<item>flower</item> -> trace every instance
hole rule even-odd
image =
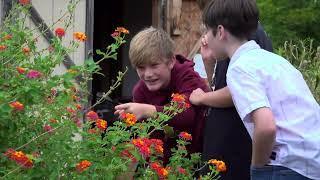
[[[86,115],[87,118],[91,121],[97,120],[99,118],[97,113],[93,111],[89,111]]]
[[[168,176],[169,173],[167,169],[166,168],[162,168],[157,171],[157,172],[160,177],[160,178],[164,178]]]
[[[213,165],[215,166],[217,171],[220,172],[225,172],[227,170],[226,167],[225,163],[222,161],[221,161],[214,159],[210,159],[208,162],[209,165]]]
[[[16,68],[19,74],[24,74],[26,70],[24,69],[26,68],[18,67]]]
[[[107,127],[107,121],[106,121],[102,119],[97,119],[96,122],[97,129],[98,128],[102,130],[105,130]]]
[[[91,166],[91,162],[87,160],[84,160],[80,162],[76,165],[76,170],[81,173],[82,172]]]
[[[29,55],[30,51],[31,51],[29,47],[23,47],[22,50],[25,55]]]
[[[52,132],[53,128],[49,125],[44,125],[43,128],[45,132],[53,133]]]
[[[82,42],[86,41],[87,38],[85,34],[81,32],[74,32],[73,34],[74,38]]]
[[[129,32],[126,28],[122,27],[117,27],[115,31],[118,32],[126,34],[129,34]]]
[[[55,31],[55,35],[59,37],[60,38],[62,38],[65,34],[65,30],[62,28],[56,28]]]
[[[75,105],[78,110],[81,110],[82,108],[83,107],[79,104],[77,104]]]
[[[180,167],[178,167],[178,172],[182,174],[186,174],[186,170],[184,168]]]
[[[114,31],[111,35],[112,37],[116,37],[120,35],[120,33],[115,31],[115,33]]]
[[[34,70],[30,70],[27,74],[26,77],[30,79],[32,79],[39,78],[41,75],[42,74],[38,71]]]
[[[174,102],[181,103],[185,102],[185,96],[177,93],[174,93],[170,96],[172,97],[172,101]]]
[[[131,126],[135,124],[137,120],[134,114],[130,113],[122,113],[120,116],[120,118],[124,119],[125,123],[126,121],[127,126]]]
[[[0,45],[0,51],[2,51],[6,49],[6,46],[4,45]]]
[[[18,164],[25,168],[31,168],[33,165],[33,163],[31,159],[26,156],[26,154],[25,154],[21,151],[14,151],[16,150],[9,148],[11,149],[9,149],[3,154],[6,156],[10,159],[14,161]]]
[[[30,0],[19,0],[19,3],[22,5],[26,5],[30,3]]]
[[[13,101],[15,102],[12,102],[8,105],[12,108],[13,108],[18,111],[22,111],[24,109],[24,105],[18,101]]]
[[[8,40],[12,39],[12,35],[10,34],[5,35],[2,39],[3,40]]]
[[[179,138],[187,141],[192,140],[192,135],[186,132],[182,132],[179,134]]]

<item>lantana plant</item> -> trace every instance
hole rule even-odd
[[[56,34],[48,47],[38,47],[37,42],[38,36],[33,29],[27,28],[25,21],[29,16],[30,0],[21,0],[14,4],[8,16],[1,26],[0,37],[0,165],[0,178],[7,179],[119,179],[123,178],[152,179],[194,179],[196,173],[201,167],[199,154],[188,155],[186,147],[192,139],[192,135],[187,132],[180,132],[176,147],[172,152],[172,156],[167,164],[163,165],[163,142],[159,139],[151,138],[152,132],[165,130],[170,119],[190,106],[182,95],[173,93],[171,103],[164,107],[164,111],[156,113],[153,117],[139,122],[133,114],[127,113],[121,114],[118,121],[112,122],[102,118],[93,110],[96,105],[104,101],[120,84],[125,72],[120,72],[116,81],[97,103],[89,106],[87,101],[89,94],[87,84],[92,78],[92,73],[98,73],[100,69],[99,64],[102,60],[117,59],[117,51],[120,46],[125,43],[125,36],[130,32],[122,27],[118,27],[111,35],[115,41],[103,51],[97,49],[96,54],[101,55],[101,59],[95,62],[91,59],[85,60],[83,65],[70,67],[66,72],[60,75],[53,75],[54,68],[61,64],[67,54],[75,51],[80,43],[84,43],[87,38],[84,32],[73,32],[73,38],[67,48],[63,45],[71,16],[66,13],[58,20],[67,19],[65,27],[56,27],[54,22],[49,28]],[[226,166],[222,161],[212,160],[201,165],[210,167],[211,172],[201,178],[205,179],[217,179],[220,172],[226,171]],[[77,2],[72,1],[68,6],[69,14],[73,11]]]

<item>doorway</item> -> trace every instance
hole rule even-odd
[[[116,89],[110,96],[113,102],[113,103],[107,101],[96,107],[96,111],[105,118],[110,118],[114,112],[109,112],[115,104],[120,103],[127,102],[132,100],[132,90],[135,84],[138,80],[138,77],[134,69],[131,67],[128,56],[129,46],[131,38],[139,31],[144,28],[152,25],[152,0],[119,0],[115,1],[94,1],[94,28],[93,49],[98,49],[103,50],[113,42],[112,33],[118,26],[122,26],[126,28],[130,31],[130,34],[126,36],[125,40],[127,41],[118,51],[118,60],[108,59],[100,63],[101,69],[100,73],[104,74],[104,76],[97,74],[93,75],[92,88],[92,105],[100,98],[103,93],[108,91],[110,86],[115,82],[119,71],[123,71],[128,66],[128,71],[125,75],[121,86]],[[94,53],[94,59],[96,62],[100,58]]]

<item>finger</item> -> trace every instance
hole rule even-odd
[[[129,107],[129,103],[124,103],[126,104],[122,104],[115,106],[116,111],[117,110],[124,110],[128,108]]]

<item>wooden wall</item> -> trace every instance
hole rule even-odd
[[[197,0],[182,0],[181,14],[181,18],[179,22],[178,26],[180,30],[180,35],[173,35],[171,32],[171,36],[174,40],[176,44],[176,52],[185,56],[188,56],[190,52],[191,52],[201,35],[200,31],[201,17],[201,12],[196,1]]]

